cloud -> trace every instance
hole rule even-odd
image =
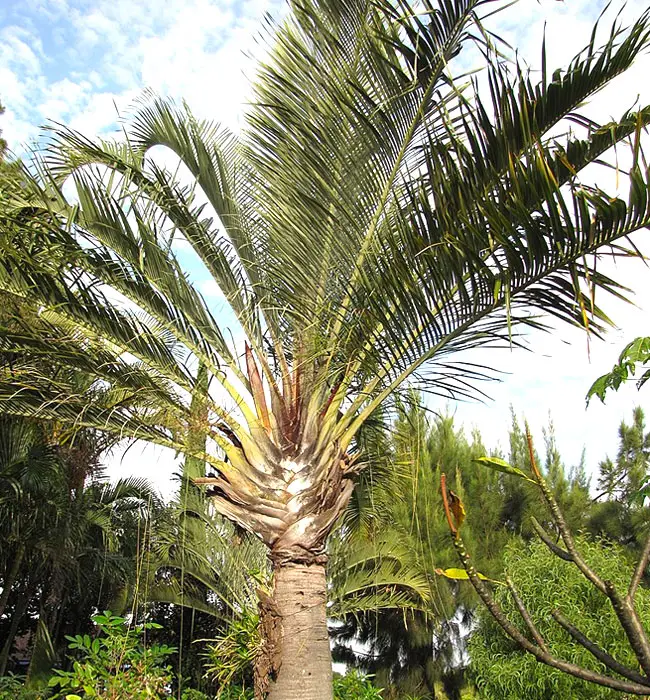
[[[29,0],[23,4],[13,5],[0,17],[4,26],[0,32],[0,97],[7,108],[2,131],[16,151],[38,134],[38,126],[48,120],[63,120],[90,135],[115,129],[118,108],[122,113],[145,87],[187,101],[199,116],[215,118],[237,129],[250,78],[255,64],[247,57],[256,47],[256,38],[264,13],[281,14],[283,4],[278,0],[258,0],[247,2],[196,0],[174,3],[161,3],[156,0],[99,0],[90,5],[80,0]]]
[[[215,280],[209,279],[198,283],[198,288],[202,295],[207,298],[212,299],[217,298],[221,299],[225,299],[223,294]]]

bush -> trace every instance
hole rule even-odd
[[[550,553],[544,544],[537,542],[525,547],[514,543],[505,550],[505,567],[552,654],[583,667],[602,672],[603,668],[586,649],[576,643],[552,618],[551,611],[556,608],[569,618],[583,633],[622,663],[634,668],[635,658],[608,599],[589,582],[572,563],[564,561]],[[470,667],[482,697],[486,700],[545,700],[549,698],[570,698],[574,700],[607,700],[621,695],[610,689],[583,681],[538,663],[533,656],[520,650],[503,633],[489,613],[483,609],[479,616],[479,624],[469,641]],[[632,573],[632,567],[619,547],[603,542],[577,538],[576,544],[587,562],[603,579],[612,581],[619,590],[626,590]],[[524,626],[506,586],[497,586],[494,592],[495,597],[510,619],[524,631]],[[637,592],[636,607],[645,629],[650,629],[650,591],[642,587]]]
[[[219,700],[253,700],[254,696],[253,688],[248,687],[244,687],[237,685],[228,685],[221,688],[216,697]]]
[[[181,695],[181,700],[210,700],[208,696],[204,693],[198,690],[190,688],[183,691]]]
[[[368,676],[363,675],[356,671],[351,671],[343,675],[335,674],[333,686],[335,700],[382,700],[381,690],[375,687]]]
[[[24,684],[24,678],[13,675],[0,677],[0,700],[40,700],[44,697],[41,691],[26,688]]]
[[[56,670],[49,683],[50,687],[60,689],[54,697],[75,700],[79,698],[96,698],[100,700],[153,700],[168,696],[172,677],[170,668],[163,665],[167,657],[176,652],[175,648],[164,645],[145,646],[142,639],[146,629],[161,629],[160,625],[149,623],[130,629],[125,618],[114,616],[108,611],[92,618],[102,635],[94,638],[87,635],[68,636],[69,648],[78,652],[82,659],[73,661],[73,671]]]
[[[244,609],[239,619],[232,620],[227,629],[222,635],[211,641],[204,656],[206,660],[206,676],[217,682],[223,689],[217,697],[221,698],[243,698],[248,697],[243,689],[252,686],[252,671],[255,659],[259,653],[262,644],[259,627],[259,614],[255,611]],[[226,690],[233,688],[227,692],[234,692],[240,695],[226,696]]]

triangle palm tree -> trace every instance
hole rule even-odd
[[[536,85],[523,65],[504,62],[483,22],[501,6],[493,0],[291,0],[289,16],[275,33],[273,50],[260,71],[245,130],[238,138],[216,124],[194,118],[187,108],[148,94],[115,141],[91,140],[62,126],[52,131],[33,178],[25,174],[20,193],[1,192],[2,244],[0,288],[25,299],[40,313],[39,334],[3,332],[2,350],[26,349],[95,376],[104,400],[91,402],[56,379],[45,379],[27,362],[11,368],[0,384],[3,411],[91,426],[165,446],[207,463],[212,474],[194,481],[207,483],[214,508],[265,542],[275,570],[273,598],[265,603],[265,668],[270,698],[331,698],[331,659],[326,627],[325,541],[354,489],[353,474],[364,465],[354,439],[366,419],[408,381],[424,371],[430,390],[453,396],[468,394],[476,374],[453,358],[458,351],[509,341],[516,325],[537,326],[536,309],[598,330],[605,318],[592,301],[596,287],[618,293],[619,287],[596,268],[597,251],[624,252],[617,242],[650,223],[650,198],[640,135],[650,120],[650,106],[622,114],[619,120],[602,126],[577,111],[588,98],[625,70],[649,44],[648,12],[625,31],[616,23],[601,47],[594,38],[564,71],[547,72]],[[580,173],[616,143],[629,143],[632,164],[626,201],[581,183]],[[219,319],[178,262],[188,245],[213,278],[239,327],[235,337],[227,333],[232,315]],[[194,427],[191,406],[200,366],[209,374],[210,387],[203,425]],[[462,76],[464,46],[484,70]],[[77,193],[74,205],[68,205],[61,188],[72,180]],[[190,438],[199,427],[207,434],[206,449]],[[177,160],[159,162],[161,146]]]

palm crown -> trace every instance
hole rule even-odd
[[[217,510],[262,537],[278,561],[316,561],[354,485],[349,475],[362,465],[354,449],[355,433],[371,413],[427,362],[432,390],[464,394],[472,376],[449,356],[456,351],[508,339],[514,323],[537,324],[532,310],[541,309],[569,322],[597,327],[604,317],[593,303],[594,288],[619,289],[586,256],[650,223],[648,177],[640,147],[641,132],[650,120],[650,106],[623,114],[619,121],[602,126],[575,112],[589,97],[622,72],[649,43],[648,12],[624,32],[616,24],[602,47],[593,39],[564,72],[544,73],[538,85],[521,64],[507,65],[481,20],[500,6],[493,0],[305,0],[291,3],[291,15],[276,32],[273,50],[260,71],[245,130],[239,137],[169,101],[146,94],[116,141],[91,140],[62,126],[52,132],[35,176],[26,176],[20,194],[5,192],[1,288],[40,310],[39,332],[7,330],[2,339],[4,350],[28,349],[22,365],[5,374],[0,389],[5,411],[56,418],[158,443],[206,461],[214,469],[209,481]],[[174,250],[179,239],[189,244],[220,288],[246,339],[239,348],[181,267]],[[629,143],[632,155],[627,202],[581,183],[580,171],[622,140]],[[38,372],[29,358],[41,354],[94,375],[104,390],[93,402]],[[460,75],[459,50],[471,43],[483,69],[476,78]],[[158,145],[168,148],[183,164],[184,174],[158,163],[149,150]],[[73,180],[79,204],[69,205],[60,190],[68,178]],[[582,131],[552,137],[568,119]],[[198,395],[203,403],[200,426],[191,405]],[[198,366],[222,392],[206,390]]]
[[[625,69],[648,42],[647,13],[623,37],[616,26],[600,51],[591,43],[562,74],[535,86],[520,66],[510,76],[488,39],[477,41],[478,13],[491,11],[493,2],[466,1],[431,4],[369,2],[296,4],[292,18],[278,31],[273,54],[261,71],[246,132],[239,138],[166,100],[148,97],[125,126],[125,139],[94,142],[64,127],[54,131],[41,165],[56,229],[34,233],[29,266],[5,254],[2,287],[41,307],[51,332],[28,339],[28,333],[9,335],[5,343],[23,343],[103,379],[114,389],[99,406],[30,380],[20,393],[5,383],[4,404],[19,412],[52,414],[185,450],[190,401],[197,379],[187,355],[201,363],[234,401],[235,410],[225,410],[211,399],[207,434],[219,449],[204,456],[219,471],[217,504],[226,514],[251,526],[250,498],[260,499],[263,512],[254,527],[270,545],[277,539],[276,520],[300,522],[305,492],[326,485],[317,510],[337,512],[350,487],[344,476],[355,467],[346,455],[359,424],[428,359],[434,362],[434,388],[465,392],[468,378],[446,358],[454,351],[500,340],[516,322],[535,323],[530,310],[537,307],[579,324],[592,304],[580,283],[615,289],[583,256],[649,223],[647,176],[639,157],[639,136],[650,115],[647,107],[604,126],[573,116],[588,127],[585,138],[544,136],[593,93]],[[190,244],[220,288],[247,338],[243,359],[177,261],[171,243],[180,237]],[[578,173],[614,143],[631,136],[634,155],[629,203],[581,185]],[[487,101],[471,82],[462,88],[449,76],[460,47],[471,38],[483,50],[489,87]],[[153,146],[167,146],[192,175],[184,178],[147,156]],[[72,177],[80,203],[71,209],[59,193],[66,178]],[[130,304],[117,304],[108,290],[117,290]],[[137,394],[136,408],[124,398]]]

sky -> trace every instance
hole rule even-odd
[[[239,131],[257,60],[264,55],[265,17],[280,19],[287,8],[277,0],[0,0],[0,99],[6,108],[0,126],[13,151],[20,154],[48,120],[67,124],[87,135],[112,133],[117,120],[145,88],[186,101],[197,116],[215,119]],[[602,342],[566,325],[548,334],[534,332],[527,339],[530,350],[478,351],[466,359],[491,366],[502,372],[502,381],[483,387],[491,398],[483,403],[431,402],[432,410],[451,413],[469,432],[474,425],[480,429],[487,447],[506,450],[511,406],[519,416],[525,415],[541,448],[542,430],[552,416],[558,445],[568,467],[578,464],[584,447],[587,471],[593,473],[601,459],[616,452],[618,423],[631,415],[634,404],[650,409],[650,386],[638,393],[632,384],[609,396],[604,407],[595,399],[586,409],[584,396],[594,379],[610,369],[624,345],[638,335],[650,334],[650,269],[640,260],[627,260],[610,269],[615,277],[634,290],[634,306],[599,299],[616,325]],[[562,66],[588,42],[593,23],[605,5],[601,0],[523,0],[493,19],[492,29],[511,44],[533,68],[539,67],[544,33],[549,70]],[[591,116],[606,123],[637,103],[650,104],[650,55],[643,55],[632,70],[598,95],[586,109]],[[112,476],[134,475],[151,477],[165,495],[174,488],[171,476],[178,467],[171,454],[137,444],[126,451],[118,450],[109,462]],[[629,0],[623,18],[637,17],[647,6],[646,0]],[[606,189],[617,187],[609,173],[594,171],[593,179]],[[218,303],[215,287],[208,279],[196,279],[201,291]],[[642,250],[650,250],[645,241],[650,234],[645,230],[634,238]],[[611,19],[620,6],[615,0],[606,17]]]

